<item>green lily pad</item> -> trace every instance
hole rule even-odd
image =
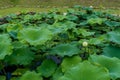
[[[116,57],[120,59],[120,47],[108,46],[104,48],[103,51],[103,55],[110,57]]]
[[[27,65],[31,63],[31,62],[34,58],[34,52],[33,52],[27,47],[23,47],[21,48],[20,48],[13,50],[13,54],[9,56],[6,56],[5,58],[5,62],[9,63],[10,64],[14,64],[17,65],[15,64],[23,65]]]
[[[111,31],[113,32],[109,32],[108,35],[109,35],[108,38],[109,40],[118,44],[120,44],[120,32],[118,31]]]
[[[41,73],[42,76],[47,77],[48,77],[52,76],[55,71],[57,67],[57,65],[54,61],[50,60],[44,60],[42,63],[37,69],[38,72]]]
[[[47,43],[47,41],[52,39],[53,35],[52,32],[45,28],[27,28],[22,30],[21,30],[18,35],[18,39],[22,42],[27,42],[31,45],[35,45],[34,46],[45,44],[46,41]]]
[[[0,76],[0,80],[6,80],[6,77],[4,76]]]
[[[61,67],[58,67],[52,77],[52,80],[56,80],[61,77],[63,76],[63,71],[62,73]]]
[[[92,64],[88,61],[83,61],[85,62],[81,62],[77,65],[73,67],[65,72],[64,76],[63,76],[57,80],[110,80],[109,72],[103,67],[94,65]]]
[[[79,65],[77,64],[81,62],[81,58],[78,56],[72,56],[74,57],[70,57],[64,58],[61,64],[62,70],[64,72],[71,68],[72,67],[76,65]]]
[[[72,56],[76,54],[79,54],[80,50],[77,46],[70,44],[58,44],[60,45],[56,45],[55,48],[54,46],[50,52],[50,54],[57,55],[62,56],[60,57],[68,56]]]
[[[40,74],[41,73],[37,73],[33,71],[31,72],[32,71],[27,71],[27,72],[23,74],[23,76],[19,79],[22,80],[43,80]]]
[[[79,35],[80,34],[85,37],[94,35],[96,33],[94,32],[88,32],[87,30],[83,29],[76,29],[75,32]]]
[[[56,20],[60,20],[61,21],[65,19],[66,17],[67,16],[59,15],[54,15],[54,19]]]
[[[6,55],[11,55],[12,54],[12,50],[13,48],[11,44],[11,40],[9,36],[10,35],[5,34],[1,34],[0,37],[0,60],[5,58]]]
[[[88,18],[88,23],[91,25],[99,24],[100,26],[103,22],[103,19],[99,18],[90,18],[89,20]]]
[[[114,57],[112,58],[102,55],[101,56],[97,55],[93,55],[90,57],[90,61],[94,62],[95,63],[99,64],[104,67],[108,69],[109,71],[110,76],[112,80],[117,80],[115,79],[120,78],[120,60],[119,59]]]
[[[105,21],[105,24],[110,27],[119,27],[120,25],[120,23],[115,21]]]

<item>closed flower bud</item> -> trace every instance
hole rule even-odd
[[[68,13],[63,13],[64,16],[68,15],[66,14]]]
[[[85,47],[89,46],[87,45],[89,44],[85,41],[81,44]]]
[[[93,6],[90,6],[90,8],[93,8]]]

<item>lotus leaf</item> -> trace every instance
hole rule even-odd
[[[37,73],[33,71],[27,71],[27,72],[23,74],[23,76],[19,79],[22,80],[34,80],[32,79],[37,80],[43,80],[39,73]]]
[[[12,54],[12,50],[13,48],[11,44],[11,40],[9,36],[10,35],[4,34],[0,34],[0,61],[2,58],[3,60],[6,55],[11,55]]]
[[[33,52],[27,47],[21,47],[23,48],[18,48],[14,50],[13,49],[13,54],[9,56],[6,56],[5,61],[6,62],[10,64],[14,64],[27,65],[31,63],[31,62],[34,58],[34,52]]]
[[[103,55],[110,57],[116,57],[120,59],[120,47],[108,46],[104,48],[103,51]]]
[[[91,55],[90,60],[91,61],[95,63],[97,63],[106,68],[109,70],[109,73],[112,80],[117,80],[115,79],[120,78],[120,60],[119,59],[114,57],[112,58],[102,55],[98,56],[99,55]]]
[[[22,42],[27,42],[31,45],[37,46],[38,45],[42,45],[46,43],[47,41],[52,39],[53,35],[51,31],[45,28],[28,28],[21,30],[18,35],[19,40]]]
[[[118,31],[113,31],[108,33],[108,38],[109,40],[118,44],[120,44],[120,32]]]
[[[41,76],[48,77],[52,76],[55,71],[57,67],[57,63],[56,65],[55,62],[51,60],[44,60],[41,65],[37,68],[37,71],[43,75]]]
[[[61,62],[62,71],[64,72],[70,69],[70,68],[75,66],[79,64],[78,63],[82,62],[81,61],[81,58],[78,56],[72,56],[74,57],[70,57],[64,58],[62,64]]]
[[[103,67],[101,66],[97,66],[92,64],[88,61],[83,61],[85,62],[81,62],[77,65],[73,67],[65,72],[64,76],[63,76],[57,80],[110,80],[109,72]]]
[[[77,46],[70,44],[60,44],[58,45],[54,46],[56,47],[51,48],[53,49],[49,52],[54,55],[58,55],[62,57],[67,56],[72,56],[76,54],[79,54],[80,50]]]

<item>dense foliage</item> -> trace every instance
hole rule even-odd
[[[91,8],[87,7],[75,6],[72,8],[68,9],[66,13],[63,13],[56,9],[52,10],[47,13],[40,13],[28,12],[30,13],[23,12],[19,14],[12,14],[0,19],[0,75],[0,80],[14,80],[119,80],[120,78],[120,17],[112,15],[107,13],[96,11],[95,11]]]

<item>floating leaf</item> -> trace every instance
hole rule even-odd
[[[51,54],[56,55],[56,54],[62,57],[67,56],[72,56],[76,54],[79,54],[80,50],[77,46],[70,44],[58,44],[60,45],[56,45],[55,48],[54,46],[50,52]]]
[[[76,27],[76,23],[75,23],[71,21],[65,21],[65,25],[66,25],[68,29],[74,29]]]
[[[72,57],[64,58],[62,64],[61,62],[62,71],[64,72],[70,69],[70,68],[76,66],[77,65],[79,65],[77,64],[81,62],[81,58],[78,56],[74,56]]]
[[[71,68],[65,72],[64,76],[58,79],[59,80],[110,80],[109,73],[104,67],[98,66],[92,64],[88,61],[83,61],[85,62],[81,62],[77,65]]]
[[[41,65],[37,68],[37,71],[43,75],[41,76],[48,77],[52,76],[55,71],[57,67],[57,65],[54,61],[50,60],[44,60]]]
[[[11,80],[20,80],[20,77],[12,77]]]
[[[120,26],[120,22],[112,21],[105,21],[105,24],[110,27],[119,27]]]
[[[120,59],[120,47],[108,46],[104,48],[103,51],[103,55],[110,57],[116,57]]]
[[[115,79],[120,78],[120,60],[118,58],[112,57],[114,58],[107,57],[103,55],[99,56],[101,55],[97,56],[99,55],[92,55],[90,58],[91,61],[97,63],[101,65],[109,70],[110,76],[112,79],[113,80],[117,80]]]
[[[42,19],[42,16],[38,13],[34,15],[33,16],[33,20],[38,20]]]
[[[18,39],[22,41],[23,42],[27,42],[31,44],[29,45],[35,45],[33,46],[41,45],[48,41],[49,40],[51,40],[53,36],[52,32],[45,28],[37,28],[39,29],[35,28],[27,28],[22,30],[21,30],[18,35]]]
[[[77,9],[81,9],[83,7],[79,5],[74,5],[73,8]]]
[[[14,38],[12,39],[17,39],[17,33],[15,32],[11,32],[13,31],[9,32],[10,37]]]
[[[120,32],[118,31],[113,31],[108,33],[109,37],[108,38],[109,40],[118,44],[120,44]]]
[[[87,36],[91,36],[95,34],[95,32],[88,32],[87,30],[83,29],[76,29],[75,31],[78,35],[81,34],[82,34],[82,36],[86,37]]]
[[[54,19],[56,20],[60,20],[60,21],[65,19],[66,17],[67,16],[59,15],[54,15]]]
[[[15,49],[26,47],[28,47],[28,45],[26,44],[24,44],[18,41],[14,41],[12,44],[12,45],[14,48]]]
[[[70,13],[75,13],[75,10],[73,9],[68,9],[67,12]]]
[[[90,44],[97,45],[102,43],[102,41],[100,39],[96,38],[92,38],[87,42]]]
[[[73,79],[63,76],[58,79],[59,80],[71,80]]]
[[[52,80],[56,80],[62,76],[63,76],[63,74],[61,68],[62,67],[58,67],[54,74],[53,73]]]
[[[28,21],[33,19],[33,16],[29,14],[28,14],[24,16],[24,21],[27,20],[28,20]]]
[[[72,21],[76,21],[80,19],[76,16],[74,15],[70,15],[66,17],[68,18],[67,19]]]
[[[82,42],[88,42],[88,44],[93,45],[99,45],[106,41],[105,37],[106,38],[105,36],[101,36],[97,38],[91,38],[87,40],[85,39],[80,39],[79,43],[82,44],[84,43]]]
[[[37,73],[33,71],[31,72],[32,71],[27,71],[27,72],[23,74],[23,76],[19,79],[22,80],[43,80],[39,73]]]
[[[86,26],[88,24],[87,21],[84,21],[80,22],[79,26]]]
[[[75,28],[76,24],[72,22],[68,21],[62,23],[60,22],[53,24],[55,25],[49,26],[48,27],[49,29],[56,34],[59,33],[61,33],[67,31],[68,29],[72,29]]]
[[[20,24],[9,24],[7,27],[7,32],[17,32],[22,29],[23,29],[23,26]]]
[[[10,64],[16,64],[23,65],[27,65],[31,63],[31,62],[34,58],[34,54],[30,49],[26,47],[21,47],[23,48],[18,48],[14,50],[12,55],[8,56],[6,56],[5,61],[6,62]]]
[[[0,59],[5,59],[3,58],[7,55],[11,55],[12,54],[12,50],[13,48],[11,44],[11,38],[10,40],[9,35],[5,34],[1,34],[0,37]]]
[[[19,68],[15,70],[12,74],[12,75],[16,75],[20,76],[24,74],[24,73],[30,69],[26,68],[22,69],[24,68]]]
[[[0,76],[0,80],[6,80],[6,77],[4,76]]]
[[[91,25],[99,24],[100,26],[103,22],[103,19],[99,18],[90,18],[89,20],[88,18],[88,23]]]

